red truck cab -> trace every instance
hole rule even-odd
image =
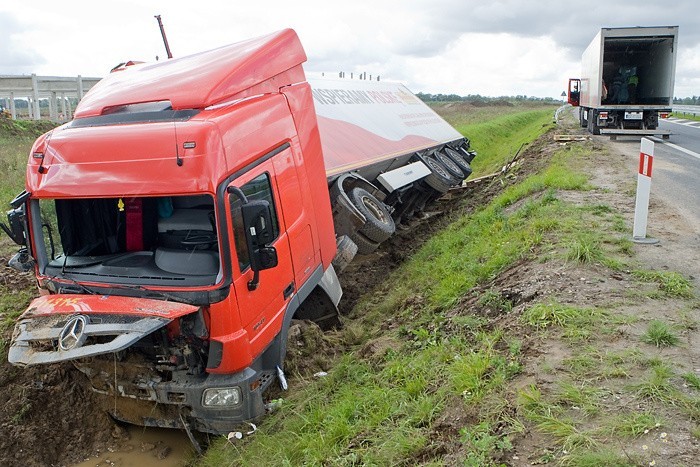
[[[281,371],[287,333],[283,331],[306,297],[315,292],[325,296],[325,305],[334,309],[341,294],[331,263],[337,248],[312,94],[301,66],[306,58],[295,32],[286,31],[185,58],[128,67],[103,79],[79,104],[73,121],[50,132],[35,142],[28,165],[26,193],[22,199],[28,235],[27,244],[44,296],[34,301],[19,322],[9,359],[20,366],[73,359],[99,393],[124,395],[112,413],[114,417],[144,425],[180,426],[182,419],[198,431],[225,432],[233,422],[256,418],[264,412],[261,393]],[[153,407],[134,412],[130,405]],[[156,365],[144,365],[143,358],[150,358]]]
[[[72,361],[87,377],[93,390],[104,395],[105,408],[114,418],[140,425],[170,427],[225,434],[238,424],[264,415],[263,391],[276,379],[283,385],[287,335],[293,318],[312,320],[324,329],[340,325],[337,306],[342,294],[335,267],[342,268],[357,254],[370,254],[393,234],[397,223],[419,218],[426,204],[444,195],[471,174],[469,142],[401,84],[320,80],[312,91],[301,65],[307,59],[295,32],[285,31],[189,56],[152,64],[139,63],[121,67],[90,90],[77,107],[74,120],[43,135],[34,143],[27,166],[26,190],[13,201],[5,230],[22,248],[11,265],[36,274],[41,294],[18,319],[7,359],[18,367]]]

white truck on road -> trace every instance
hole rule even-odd
[[[580,107],[580,124],[594,134],[625,135],[661,135],[666,139],[671,132],[658,129],[658,119],[667,117],[672,112],[672,104],[676,62],[678,51],[678,26],[673,26],[653,27],[602,28],[582,54],[582,73],[580,78],[569,79],[568,101],[571,105]]]

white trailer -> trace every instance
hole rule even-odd
[[[667,117],[672,112],[672,104],[676,62],[678,51],[678,26],[653,27],[602,28],[582,54],[582,73],[580,78],[569,79],[568,103],[580,107],[580,124],[594,134],[623,134],[646,135],[656,134],[668,138],[670,132],[658,129],[658,119]]]

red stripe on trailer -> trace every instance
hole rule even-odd
[[[653,156],[642,152],[640,152],[639,173],[640,174],[648,177],[652,177]]]

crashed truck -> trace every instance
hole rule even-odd
[[[104,395],[105,407],[114,418],[137,425],[182,428],[190,432],[226,433],[241,423],[259,418],[265,411],[263,392],[276,380],[285,388],[284,365],[287,337],[292,319],[312,320],[324,329],[340,325],[337,307],[343,292],[336,272],[346,266],[356,254],[369,255],[401,225],[424,214],[425,207],[469,176],[473,156],[467,140],[402,85],[363,80],[307,80],[302,66],[307,57],[294,30],[286,30],[205,52],[160,62],[122,67],[102,80],[83,97],[72,120],[38,138],[29,154],[25,190],[12,201],[4,231],[22,246],[10,265],[36,274],[40,295],[18,319],[7,358],[20,367],[71,361],[85,376],[95,392]]]

